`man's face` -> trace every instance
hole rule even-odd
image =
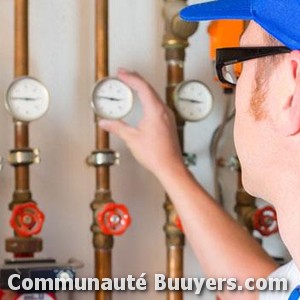
[[[267,200],[270,195],[269,191],[270,185],[266,184],[266,180],[273,180],[269,177],[272,173],[275,162],[273,153],[276,148],[276,143],[274,137],[274,129],[272,125],[272,111],[273,109],[271,103],[276,99],[272,99],[276,93],[276,88],[271,88],[273,72],[268,72],[267,67],[261,59],[254,59],[245,62],[243,65],[243,70],[237,85],[236,96],[236,115],[234,133],[236,149],[241,163],[242,169],[243,183],[246,190],[252,195],[263,198]],[[251,22],[242,37],[240,46],[267,46],[263,29],[255,23]]]

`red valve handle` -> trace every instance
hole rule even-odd
[[[128,211],[127,207],[122,204],[108,203],[103,206],[102,210],[98,213],[97,219],[101,232],[107,235],[122,235],[127,229],[130,226],[131,222],[131,218]]]
[[[32,202],[23,204],[15,205],[13,209],[12,215],[10,220],[10,224],[16,232],[18,236],[24,237],[28,237],[39,234],[42,228],[45,218],[43,212],[38,209],[37,205]]]
[[[266,206],[265,208],[259,209],[254,213],[253,218],[253,223],[254,229],[261,233],[264,236],[269,236],[277,232],[278,232],[278,228],[277,217],[276,212],[274,208],[270,206]]]
[[[175,225],[179,231],[180,230],[181,232],[185,232],[184,231],[180,217],[177,215],[175,219]]]
[[[57,299],[54,293],[47,293],[43,294],[25,294],[17,295],[14,299],[14,300],[18,300],[35,299],[40,299],[51,300],[55,300]]]

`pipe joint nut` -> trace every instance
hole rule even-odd
[[[186,1],[182,0],[173,0],[171,1],[166,1],[163,10],[163,15],[165,22],[165,35],[163,44],[166,46],[180,46],[184,47],[184,48],[188,46],[187,39],[195,33],[198,27],[198,22],[186,22],[180,18],[179,13],[186,5]]]
[[[8,161],[10,165],[14,166],[23,165],[27,165],[40,163],[41,159],[40,158],[40,153],[39,149],[35,148],[33,149],[29,148],[25,148],[23,149],[15,149],[11,150],[8,157]]]
[[[96,150],[91,153],[91,154],[86,160],[88,165],[97,167],[100,166],[110,166],[115,165],[120,163],[120,157],[119,153],[115,152],[111,150]]]

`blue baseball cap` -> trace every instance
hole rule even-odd
[[[252,20],[256,22],[270,34],[292,50],[300,49],[300,23],[299,19],[300,15],[300,0],[214,0],[211,1],[192,5],[185,8],[180,12],[180,15],[183,20],[190,21],[199,21],[224,19],[241,20]]]

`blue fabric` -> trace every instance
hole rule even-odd
[[[257,23],[286,46],[293,50],[300,49],[300,24],[299,20],[300,12],[300,0],[215,0],[185,7],[180,13],[181,18],[187,21],[198,21],[222,19],[230,19],[253,20]]]
[[[289,299],[287,300],[298,300],[300,297],[300,286],[297,286],[293,291],[289,297]]]

